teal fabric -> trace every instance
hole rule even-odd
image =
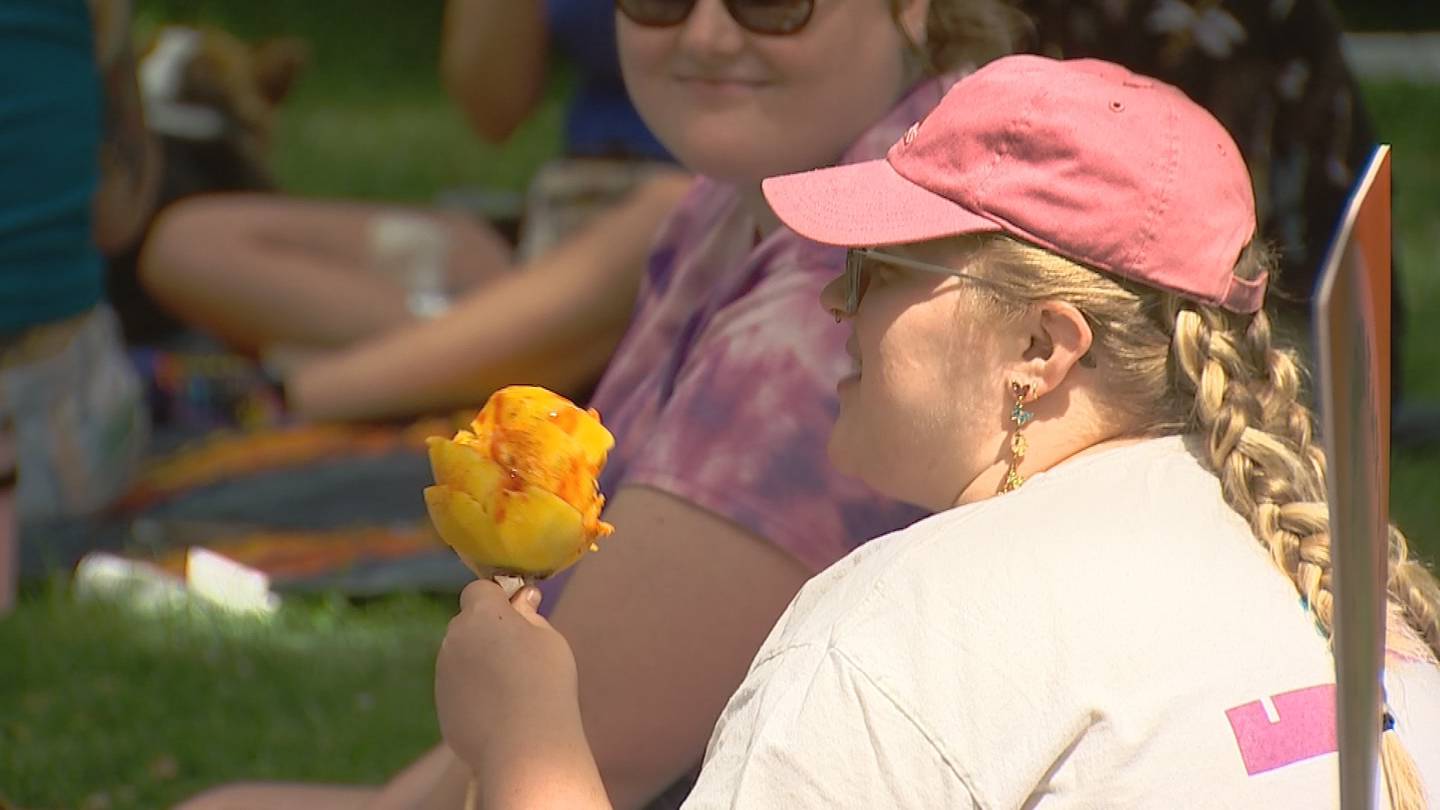
[[[94,56],[89,10],[84,0],[0,0],[0,336],[81,313],[99,303],[103,294],[103,264],[92,238],[91,199],[98,180],[97,152],[102,132],[101,88]]]

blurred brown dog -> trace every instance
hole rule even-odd
[[[276,189],[269,158],[280,107],[309,61],[309,48],[302,40],[286,37],[247,43],[220,29],[208,27],[167,26],[158,30],[142,48],[137,72],[148,127],[161,141],[164,165],[154,216],[172,202],[195,194],[225,191],[260,191]],[[136,279],[136,260],[147,236],[143,232],[133,246],[109,260],[108,296],[119,315],[128,343],[153,344],[174,336],[183,328],[151,301]]]

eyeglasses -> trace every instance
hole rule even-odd
[[[725,8],[737,24],[749,31],[763,35],[793,35],[807,24],[814,9],[815,0],[724,0]],[[666,27],[677,25],[687,19],[698,0],[616,0],[616,7],[627,19],[641,26]]]
[[[959,277],[991,286],[995,286],[994,281],[941,265],[933,264],[869,248],[852,248],[847,251],[845,273],[845,306],[840,314],[853,317],[868,285],[868,274],[864,272],[866,260],[873,260],[894,266]]]
[[[885,264],[928,272],[959,277],[988,286],[997,290],[1004,290],[995,281],[940,265],[924,262],[869,248],[852,248],[847,251],[845,273],[845,307],[838,315],[849,317],[854,315],[868,285],[868,275],[864,272],[866,260],[876,260]],[[1093,352],[1088,352],[1077,361],[1084,367],[1094,369],[1098,364]],[[1098,327],[1092,321],[1091,328],[1098,331]],[[1087,322],[1091,319],[1086,314]]]

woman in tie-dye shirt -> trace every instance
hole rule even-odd
[[[576,650],[584,724],[609,793],[617,807],[672,803],[689,791],[687,773],[700,762],[708,732],[774,619],[808,576],[821,570],[876,533],[908,524],[922,514],[838,473],[828,462],[826,446],[837,403],[834,385],[852,368],[841,331],[816,303],[820,289],[844,264],[842,252],[808,243],[775,222],[759,193],[759,181],[770,174],[877,157],[933,106],[963,71],[1008,48],[1016,24],[1004,7],[985,0],[845,0],[754,5],[809,8],[809,21],[789,35],[754,33],[743,18],[744,3],[698,2],[673,26],[645,25],[626,15],[656,4],[621,2],[617,31],[627,87],[647,123],[681,162],[702,176],[657,238],[632,324],[593,400],[618,438],[601,486],[612,498],[606,518],[617,526],[614,540],[550,593],[552,620]],[[958,32],[989,32],[978,40],[959,41]],[[929,49],[910,49],[902,30]]]

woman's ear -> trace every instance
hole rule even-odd
[[[1089,353],[1093,343],[1093,333],[1088,321],[1076,307],[1068,303],[1057,301],[1046,301],[1034,305],[1024,319],[1028,340],[1023,359],[1016,369],[1016,376],[1032,380],[1037,389],[1036,396],[1041,396],[1060,387]]]

